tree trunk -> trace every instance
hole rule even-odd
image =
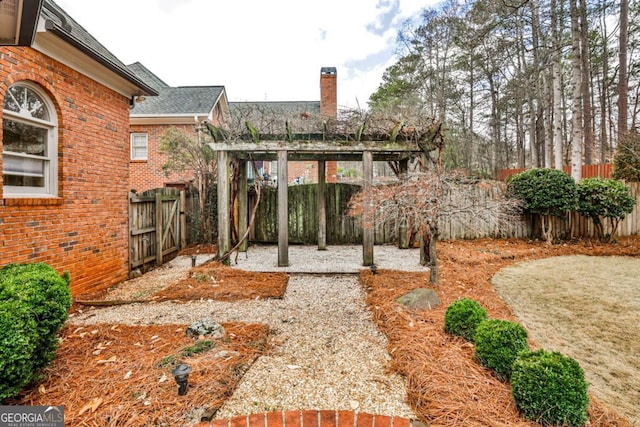
[[[555,154],[554,159],[555,169],[562,170],[563,164],[563,149],[562,126],[562,75],[561,52],[561,39],[562,29],[560,26],[562,21],[558,17],[558,7],[555,0],[551,0],[552,40],[552,58],[553,102],[553,143]],[[562,0],[560,0],[559,8],[562,9]]]
[[[572,39],[572,74],[573,94],[572,117],[572,140],[571,175],[576,182],[581,181],[582,163],[583,125],[582,110],[582,64],[580,44],[581,36],[579,26],[579,15],[577,5],[577,0],[570,0],[571,31]]]
[[[586,0],[580,0],[580,23],[581,45],[582,77],[581,85],[583,108],[584,149],[585,164],[592,164],[592,155],[594,144],[593,119],[591,96],[592,89],[591,82],[589,43]]]
[[[627,71],[628,63],[627,56],[628,34],[628,0],[620,0],[620,17],[619,52],[619,70],[618,93],[618,139],[628,131],[627,125],[628,113],[628,75]]]

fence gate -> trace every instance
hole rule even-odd
[[[129,258],[130,270],[140,267],[144,269],[146,264],[153,263],[157,266],[162,265],[163,262],[176,256],[179,250],[184,246],[185,226],[186,219],[184,212],[184,193],[172,188],[159,188],[138,194],[130,193],[129,198]]]

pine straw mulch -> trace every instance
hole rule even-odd
[[[178,426],[200,421],[203,411],[218,409],[232,393],[240,379],[256,358],[268,350],[268,328],[264,325],[231,323],[223,325],[226,331],[224,338],[211,340],[215,345],[206,351],[188,355],[199,340],[188,337],[185,332],[187,326],[178,324],[139,326],[102,324],[83,327],[67,326],[62,332],[62,343],[51,366],[46,369],[44,381],[27,389],[18,397],[5,403],[16,405],[65,405],[65,426]],[[192,367],[187,394],[179,397],[176,383],[171,373],[172,368],[183,361]]]
[[[183,301],[205,299],[210,299],[222,301],[236,301],[246,299],[282,298],[286,289],[289,277],[288,273],[268,272],[252,272],[229,267],[216,262],[212,262],[191,269],[187,278],[167,287],[153,295],[152,299],[157,301],[166,300],[174,300]]]
[[[636,236],[608,245],[586,241],[549,246],[542,243],[517,240],[488,240],[441,242],[437,245],[440,264],[440,282],[435,288],[443,304],[431,311],[412,312],[401,308],[394,300],[415,288],[428,286],[429,280],[428,273],[411,273],[380,269],[376,275],[364,270],[360,276],[368,291],[367,302],[374,314],[375,321],[389,339],[389,348],[393,357],[392,369],[406,377],[409,402],[421,419],[431,426],[538,426],[521,418],[512,400],[509,384],[500,381],[488,370],[479,365],[474,359],[474,345],[444,333],[444,314],[449,304],[461,297],[473,298],[487,309],[490,317],[516,321],[513,313],[492,288],[490,281],[492,276],[503,267],[517,262],[554,256],[579,254],[640,256],[640,238]],[[593,427],[632,427],[630,422],[591,396],[588,426]]]
[[[96,294],[85,294],[77,296],[74,300],[76,305],[95,306],[101,306],[164,301],[170,300],[177,301],[209,300],[232,301],[247,299],[282,298],[286,289],[289,277],[287,273],[274,272],[266,273],[247,271],[230,267],[215,261],[211,261],[189,269],[186,278],[164,283],[160,280],[147,280],[147,275],[121,283],[115,287]]]

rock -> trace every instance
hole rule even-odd
[[[187,328],[186,333],[189,337],[197,338],[201,336],[210,337],[217,339],[221,338],[225,335],[225,331],[223,326],[216,322],[211,319],[207,318],[200,320],[193,323]]]
[[[397,302],[411,310],[430,310],[442,304],[437,294],[434,290],[426,288],[419,288],[413,290],[407,294],[396,299]]]
[[[230,358],[239,356],[240,354],[239,352],[235,351],[222,350],[218,352],[212,357],[215,359],[228,359]]]

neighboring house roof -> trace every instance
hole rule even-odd
[[[192,87],[170,87],[158,88],[159,96],[145,99],[143,102],[137,103],[131,111],[131,116],[152,115],[189,115],[192,117],[195,115],[205,115],[209,114],[218,102],[224,91],[224,86],[196,86]]]
[[[272,111],[297,114],[307,112],[311,114],[320,114],[320,101],[263,101],[261,102],[229,102],[230,112],[241,110],[247,111],[251,110],[258,111]]]
[[[152,97],[136,102],[130,112],[131,124],[185,124],[194,123],[194,116],[198,121],[215,119],[212,116],[217,105],[223,115],[228,112],[225,90],[224,86],[193,86],[171,87],[140,63],[136,62],[127,67],[148,85],[153,87],[158,92],[158,96]]]
[[[166,88],[171,87],[139,62],[136,62],[127,66],[132,72],[133,72],[142,80],[149,85],[156,89],[162,88]]]
[[[113,54],[100,43],[87,31],[52,0],[44,0],[37,33],[32,47],[53,58],[127,96],[144,95],[156,95],[154,88],[143,81]],[[75,48],[77,52],[70,48]]]
[[[276,134],[285,132],[287,122],[292,126],[296,132],[301,132],[318,131],[320,122],[320,101],[275,101],[273,102],[266,101],[262,102],[229,102],[229,110],[230,114],[229,123],[230,127],[234,129],[244,129],[244,125],[246,121],[250,122],[260,133],[265,133]]]

